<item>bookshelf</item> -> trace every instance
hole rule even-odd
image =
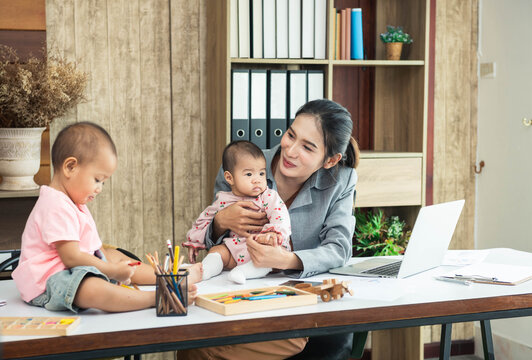
[[[207,2],[207,30],[209,34],[207,48],[207,73],[209,88],[207,92],[208,169],[207,178],[207,192],[211,194],[223,147],[230,141],[231,131],[231,70],[240,68],[261,69],[316,69],[325,71],[325,96],[343,105],[351,112],[353,120],[353,134],[363,150],[358,171],[358,177],[356,207],[418,207],[425,204],[426,153],[427,132],[429,0],[327,0],[327,58],[323,60],[305,59],[274,59],[230,58],[230,0]],[[362,7],[365,60],[334,60],[334,9]],[[397,61],[385,61],[385,48],[378,37],[379,33],[385,31],[387,25],[402,25],[415,41],[404,49],[402,59]]]

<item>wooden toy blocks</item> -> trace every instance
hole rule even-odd
[[[353,297],[353,290],[349,289],[347,281],[340,282],[336,279],[323,279],[323,284],[312,286],[312,284],[306,283],[296,284],[295,287],[299,289],[319,295],[324,302],[328,302],[332,300],[337,300],[343,297],[344,293],[348,293]]]

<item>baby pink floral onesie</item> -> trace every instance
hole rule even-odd
[[[280,245],[290,251],[290,246],[289,237],[291,233],[290,219],[288,209],[277,192],[271,189],[266,189],[262,194],[256,197],[242,197],[234,195],[232,192],[225,192],[221,191],[216,194],[216,200],[208,207],[201,214],[187,234],[187,240],[182,246],[201,249],[205,249],[204,238],[209,225],[217,212],[238,201],[251,201],[261,209],[260,211],[265,212],[269,221],[263,228],[260,233],[271,232],[275,232],[283,237]],[[231,231],[228,237],[223,240],[225,244],[239,266],[250,261],[250,257],[247,249],[245,237],[240,237],[235,233]]]

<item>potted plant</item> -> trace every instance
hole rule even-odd
[[[48,125],[57,117],[63,116],[72,108],[84,100],[84,92],[88,77],[86,73],[79,70],[75,64],[58,55],[48,54],[44,49],[41,57],[30,56],[26,61],[21,61],[13,48],[0,44],[0,175],[2,179],[0,190],[26,190],[39,188],[32,178],[39,169],[40,163],[41,135]]]
[[[403,254],[411,234],[411,231],[407,229],[404,221],[400,220],[398,216],[386,216],[381,209],[365,211],[358,209],[354,213],[356,220],[355,232],[353,242],[353,252],[354,256],[386,256]]]
[[[382,41],[386,47],[386,52],[387,60],[400,60],[403,44],[412,44],[413,40],[410,35],[404,32],[401,26],[394,27],[388,24],[386,33],[381,33],[380,37]]]

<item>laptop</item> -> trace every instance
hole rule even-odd
[[[403,278],[440,266],[447,250],[465,202],[464,199],[421,208],[418,215],[407,246],[404,256],[391,258],[383,256],[371,258],[358,263],[332,269],[328,272],[335,274],[371,277]]]

